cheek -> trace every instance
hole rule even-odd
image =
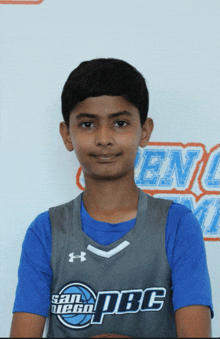
[[[120,136],[117,141],[119,145],[127,145],[127,141],[129,139],[123,136]]]
[[[133,134],[134,135],[121,136],[117,138],[117,142],[118,144],[123,146],[125,147],[129,147],[133,146],[134,147],[138,145],[139,143],[138,137],[137,136]]]
[[[89,136],[85,134],[83,135],[75,134],[73,138],[72,137],[72,141],[74,148],[75,149],[79,150],[88,149],[92,144],[91,136],[90,138]]]

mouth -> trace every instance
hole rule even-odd
[[[99,155],[95,156],[96,159],[101,162],[110,162],[116,159],[119,155],[120,154],[106,154],[108,155],[104,154],[106,155]]]

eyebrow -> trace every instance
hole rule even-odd
[[[132,113],[131,113],[128,111],[119,111],[121,112],[112,113],[108,115],[109,120],[110,119],[120,116],[124,115],[129,117],[133,117]],[[96,119],[100,116],[97,115],[88,113],[81,113],[76,116],[77,121],[78,120],[80,120],[82,118],[86,117]]]

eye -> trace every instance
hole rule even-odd
[[[120,121],[122,120],[115,122],[117,123],[126,123],[127,125],[129,124],[125,121]],[[121,127],[125,127],[123,126],[118,126]]]
[[[85,124],[91,124],[91,122],[84,122],[79,125],[81,126]],[[86,127],[88,127],[87,125]],[[90,126],[89,125],[89,127],[90,127]]]
[[[88,121],[86,122],[84,122],[79,125],[81,126],[85,124],[94,124],[92,122]],[[124,123],[122,124],[126,123],[128,125],[129,125],[126,121],[118,120],[120,121],[116,121],[115,124],[118,123]],[[86,127],[82,126],[85,128],[88,128],[92,126],[87,126],[89,125],[85,126]],[[118,127],[124,127],[126,126],[121,126],[121,125]]]

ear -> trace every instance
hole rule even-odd
[[[149,141],[151,134],[153,130],[154,126],[153,120],[151,118],[147,118],[142,128],[140,144],[138,145],[142,147],[142,148],[146,147]]]
[[[72,143],[69,131],[69,129],[66,124],[65,122],[61,122],[59,128],[60,133],[64,143],[67,150],[71,152],[74,148]]]

